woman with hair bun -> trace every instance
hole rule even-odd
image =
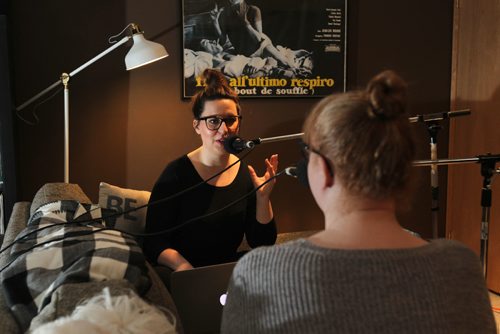
[[[240,259],[233,272],[223,313],[222,333],[496,333],[495,324],[479,260],[475,253],[460,243],[450,240],[435,240],[428,242],[417,237],[401,227],[396,216],[397,203],[408,198],[415,147],[406,110],[406,86],[404,81],[392,71],[385,71],[374,77],[365,90],[327,96],[318,103],[307,118],[304,125],[304,148],[309,186],[316,202],[324,214],[324,230],[306,239],[300,239],[272,247],[262,247],[250,252]]]
[[[251,247],[274,244],[276,237],[276,225],[274,221],[270,195],[275,181],[271,181],[258,190],[256,194],[212,216],[200,219],[170,233],[148,238],[144,242],[145,253],[152,262],[175,271],[238,260],[237,249],[244,236]],[[169,163],[153,187],[150,202],[171,196],[210,178],[238,160],[236,156],[227,152],[224,148],[224,141],[227,137],[238,133],[242,117],[238,96],[229,86],[225,78],[219,71],[207,69],[202,73],[206,84],[192,99],[193,127],[201,139],[202,145],[193,151]],[[190,219],[208,214],[217,210],[250,192],[262,183],[275,175],[278,164],[277,154],[265,160],[266,173],[260,178],[252,167],[240,162],[206,183],[170,201],[149,207],[147,213],[146,232],[156,232],[174,227]]]

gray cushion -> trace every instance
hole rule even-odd
[[[140,207],[148,203],[151,193],[148,191],[123,188],[103,182],[101,182],[99,186],[99,205],[103,208],[113,209],[119,212],[127,211],[134,208]],[[116,218],[115,228],[130,233],[143,233],[145,225],[147,208],[148,207],[122,215]]]
[[[30,212],[31,215],[41,206],[48,203],[63,199],[66,200],[73,200],[77,201],[81,203],[86,203],[90,204],[92,202],[90,200],[80,187],[80,186],[76,184],[64,183],[47,183],[40,188],[35,195],[32,202]]]

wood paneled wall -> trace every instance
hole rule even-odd
[[[489,153],[500,155],[500,0],[455,0],[451,98],[452,102],[452,109],[471,108],[472,114],[466,118],[452,120],[450,128],[449,150],[451,158],[466,158]],[[480,233],[482,216],[481,191],[483,182],[479,164],[464,164],[449,167],[448,177],[447,237],[462,241],[480,254]],[[490,290],[500,291],[500,180],[493,178],[491,189],[493,196],[489,228],[489,255],[487,259],[487,283]]]

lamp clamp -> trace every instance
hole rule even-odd
[[[67,87],[69,82],[70,76],[68,73],[62,73],[60,78],[62,83],[63,84],[66,89]]]
[[[131,35],[134,35],[138,33],[142,34],[145,32],[141,30],[138,24],[134,23],[130,23],[129,25],[131,33],[133,34]]]

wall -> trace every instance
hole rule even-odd
[[[53,1],[42,2],[34,1],[12,1],[9,15],[12,50],[14,102],[18,105],[59,79],[62,72],[70,72],[108,47],[108,37],[121,31],[126,23],[126,11],[122,1],[111,0],[103,2],[91,1],[75,2]],[[124,69],[123,59],[127,50],[124,46],[92,65],[70,80],[70,181],[79,184],[95,198],[99,178],[124,182],[126,170],[126,155],[128,95],[129,75]],[[63,182],[63,96],[61,90],[55,95],[51,93],[46,95],[47,102],[41,104],[43,98],[18,114],[35,125],[30,125],[17,118],[18,134],[16,147],[19,160],[18,175],[20,184],[19,199],[29,200],[40,186],[46,182]]]
[[[15,152],[12,144],[14,140],[13,117],[11,112],[12,106],[11,96],[8,40],[6,6],[0,2],[0,116],[0,182],[3,182],[0,186],[0,192],[3,196],[0,199],[0,214],[4,219],[0,221],[3,225],[0,229],[2,231],[11,213],[12,208],[16,198],[17,185],[16,178]]]
[[[498,23],[500,19],[500,2],[495,0],[482,0],[475,2],[461,0],[456,2],[454,25],[452,101],[452,106],[456,108],[471,108],[472,114],[466,122],[453,121],[450,131],[450,155],[457,158],[469,158],[490,153],[500,156],[500,144],[498,130],[500,123],[500,38],[500,27]],[[447,236],[463,242],[480,254],[480,236],[482,217],[481,191],[484,179],[481,175],[480,164],[459,164],[449,168],[449,198]],[[489,220],[489,253],[486,259],[488,288],[500,293],[500,212],[500,186],[497,178],[493,178],[491,184],[492,199]]]
[[[73,79],[71,90],[71,150],[70,181],[80,185],[96,201],[99,181],[140,189],[149,189],[167,162],[197,147],[199,140],[192,129],[189,102],[181,99],[182,57],[181,1],[167,0],[121,1],[111,0],[105,1],[89,0],[84,2],[17,0],[11,4],[11,17],[14,61],[15,99],[17,105],[55,81],[63,70],[69,71],[106,48],[106,38],[118,32],[129,22],[139,22],[148,37],[165,45],[170,54],[168,59],[128,73],[123,69],[122,60],[127,48],[115,51]],[[351,0],[349,4],[348,53],[348,89],[361,87],[377,72],[389,68],[397,70],[410,84],[410,111],[412,115],[446,111],[449,107],[452,1]],[[58,95],[37,109],[41,120],[34,128],[18,121],[19,133],[16,144],[19,152],[20,199],[29,199],[43,183],[63,179],[62,96]],[[241,135],[248,138],[275,136],[300,132],[304,117],[318,99],[243,99],[244,126]],[[322,228],[321,215],[308,191],[293,179],[285,178],[279,180],[272,197],[280,231]],[[403,225],[426,236],[430,236],[430,209],[429,170],[421,168],[416,171],[419,182],[411,210],[401,214]],[[264,157],[276,151],[280,156],[280,166],[285,167],[298,160],[299,152],[295,141],[260,145],[247,160],[262,172]],[[415,132],[419,142],[419,159],[428,159],[428,137],[424,125],[416,123]],[[447,125],[440,134],[440,157],[447,156]],[[440,228],[444,232],[444,211],[441,211]],[[440,188],[446,189],[446,175],[441,178]],[[446,207],[445,194],[441,196],[441,208]]]

